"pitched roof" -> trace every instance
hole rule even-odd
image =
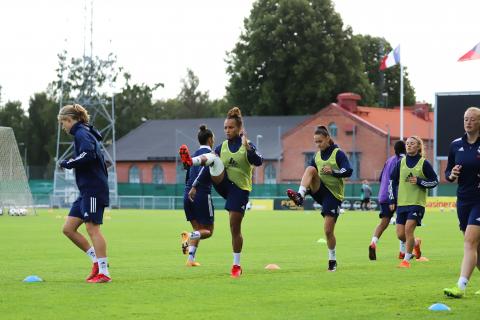
[[[356,115],[382,131],[386,132],[390,131],[390,135],[395,138],[400,138],[400,110],[397,108],[392,109],[373,107],[358,106]],[[434,120],[433,112],[429,112],[428,121],[414,114],[413,110],[409,107],[404,108],[404,137],[416,135],[424,139],[433,139],[434,135]]]
[[[197,136],[199,124],[205,124],[213,131],[216,137],[216,145],[224,140],[223,126],[224,118],[204,118],[200,119],[151,120],[147,121],[121,138],[116,141],[116,157],[117,161],[138,161],[161,160],[174,160],[178,151],[178,147],[182,144],[187,144],[190,148],[195,150],[198,145]],[[258,116],[254,117],[244,117],[244,123],[248,138],[255,144],[257,143],[257,135],[262,135],[258,139],[259,144],[258,149],[265,159],[278,159],[281,155],[281,136],[287,131],[296,126],[310,116]]]

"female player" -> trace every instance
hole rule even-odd
[[[252,176],[253,166],[260,166],[263,161],[262,156],[258,154],[256,148],[248,139],[243,126],[243,121],[240,109],[237,106],[228,111],[227,116],[224,122],[224,131],[227,139],[220,145],[215,148],[215,153],[208,153],[192,158],[186,145],[182,145],[179,151],[183,164],[187,166],[209,166],[210,175],[216,191],[226,200],[225,208],[229,213],[233,252],[233,265],[231,271],[231,276],[237,278],[241,275],[242,271],[240,263],[240,256],[243,244],[243,239],[241,231],[241,225],[252,188]]]
[[[393,216],[395,210],[390,210],[388,189],[390,180],[390,176],[393,170],[396,165],[406,153],[404,142],[400,140],[395,143],[394,147],[395,155],[391,156],[386,162],[381,172],[379,181],[380,185],[378,199],[380,206],[380,211],[379,218],[381,219],[375,230],[369,246],[369,260],[376,260],[376,251],[377,243],[381,236],[388,226],[390,221]],[[400,241],[400,251],[399,258],[403,260],[405,253],[405,242]]]
[[[406,250],[404,258],[398,267],[405,268],[410,268],[410,260],[414,254],[417,259],[421,257],[420,243],[420,239],[415,239],[414,232],[417,226],[421,226],[421,222],[424,216],[427,197],[427,189],[433,188],[437,186],[438,182],[437,176],[431,165],[424,157],[424,147],[423,142],[418,136],[410,136],[406,142],[406,156],[401,159],[396,165],[390,177],[392,187],[389,194],[391,211],[395,211],[395,204],[397,204],[397,213],[396,226],[397,236],[400,241],[406,242]]]
[[[76,245],[90,256],[93,262],[93,267],[91,273],[86,280],[91,283],[102,283],[111,281],[108,269],[106,250],[106,242],[101,232],[100,227],[103,222],[103,209],[109,205],[108,175],[104,157],[101,151],[99,142],[103,138],[93,126],[89,125],[89,116],[86,109],[77,104],[64,106],[57,115],[64,131],[74,136],[74,158],[60,162],[60,167],[67,169],[75,169],[75,176],[80,195],[73,204],[63,228],[63,233]],[[84,222],[93,247],[87,240],[77,229]]]
[[[336,239],[334,233],[335,225],[340,212],[340,207],[344,197],[344,178],[350,177],[353,171],[344,152],[334,143],[326,127],[324,126],[318,126],[315,131],[314,136],[314,142],[319,150],[304,172],[298,192],[288,189],[286,194],[296,205],[301,206],[307,193],[311,195],[314,200],[322,206],[321,214],[324,218],[324,230],[327,241],[329,256],[328,271],[336,271],[337,266],[336,255]]]
[[[188,254],[187,266],[193,267],[201,265],[195,259],[196,253],[200,239],[205,239],[212,236],[214,227],[214,209],[211,198],[211,179],[209,171],[204,167],[189,167],[187,170],[186,181],[184,193],[184,209],[187,221],[190,221],[194,231],[192,232],[183,231],[181,235],[182,241],[182,250],[184,254]],[[197,137],[201,147],[194,153],[194,157],[207,153],[211,153],[214,143],[214,136],[211,130],[206,127],[206,125],[201,125]],[[200,175],[204,170],[207,174]]]
[[[452,182],[458,182],[457,193],[457,213],[459,221],[460,230],[464,233],[464,253],[459,280],[456,286],[444,289],[444,294],[451,297],[460,298],[464,296],[467,285],[475,266],[480,269],[480,187],[480,108],[472,107],[467,109],[464,115],[464,128],[466,133],[462,137],[455,140],[451,143],[449,153],[447,167],[445,171],[446,179]],[[480,295],[480,290],[475,293]]]

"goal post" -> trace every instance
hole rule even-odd
[[[9,127],[0,127],[0,209],[4,215],[8,214],[13,215],[19,215],[36,214],[33,202],[33,198],[30,190],[26,173],[20,154],[13,129]]]

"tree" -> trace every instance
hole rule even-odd
[[[94,97],[92,96],[104,97],[109,95],[110,87],[114,86],[120,73],[124,69],[116,65],[116,57],[111,52],[106,60],[102,59],[97,56],[93,57],[86,56],[78,58],[72,57],[68,63],[67,52],[64,51],[58,55],[57,79],[50,84],[50,93],[55,99],[59,99],[62,92],[63,94],[62,99],[66,102],[72,100],[73,98],[78,99],[82,97]]]
[[[182,80],[182,87],[177,99],[182,107],[177,114],[179,118],[198,118],[208,116],[209,100],[209,96],[208,92],[202,92],[198,90],[199,83],[199,79],[194,73],[191,69],[187,69],[187,77]]]
[[[124,73],[125,85],[120,93],[115,95],[115,115],[116,135],[117,139],[121,137],[138,126],[147,119],[150,119],[153,114],[152,103],[152,93],[159,87],[164,85],[160,83],[156,84],[152,87],[145,84],[138,85],[138,84],[131,85],[130,82],[131,77],[129,73]]]
[[[355,35],[354,38],[360,48],[364,65],[368,76],[369,82],[374,86],[375,92],[373,101],[370,101],[369,105],[390,106],[398,106],[400,103],[400,70],[399,66],[395,66],[383,71],[379,70],[381,59],[393,49],[390,43],[383,38],[377,37],[373,37],[369,35]],[[413,105],[415,102],[415,91],[410,82],[408,76],[407,67],[404,66],[404,105]]]
[[[56,150],[57,128],[58,124],[57,120],[58,104],[44,92],[34,94],[30,99],[28,113],[29,117],[26,129],[27,135],[27,139],[26,143],[28,148],[28,164],[36,168],[30,168],[30,177],[37,178],[47,178],[50,172],[46,172],[45,167],[48,165],[53,165],[53,160],[56,154]],[[34,169],[39,167],[39,171]]]
[[[25,128],[27,121],[27,117],[24,111],[21,106],[21,101],[8,101],[4,106],[0,106],[0,125],[2,126],[11,127],[13,130],[18,144],[25,143],[26,139],[26,133]]]
[[[372,99],[374,91],[365,74],[360,49],[352,39],[352,30],[348,27],[344,29],[340,15],[336,12],[330,0],[260,0],[255,3],[250,15],[244,22],[245,29],[234,49],[227,56],[227,71],[230,77],[227,93],[229,101],[240,106],[245,114],[265,115],[270,114],[307,114],[316,112],[333,101],[339,92],[352,91],[360,94],[366,100]]]

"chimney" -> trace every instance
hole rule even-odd
[[[358,101],[361,100],[361,96],[357,94],[349,92],[344,93],[338,94],[337,99],[338,104],[343,108],[349,111],[349,112],[356,113],[357,109]]]
[[[429,118],[430,114],[429,112],[430,108],[429,105],[426,103],[424,103],[416,102],[412,109],[413,109],[412,113],[416,116],[424,120],[428,121],[431,119]]]

